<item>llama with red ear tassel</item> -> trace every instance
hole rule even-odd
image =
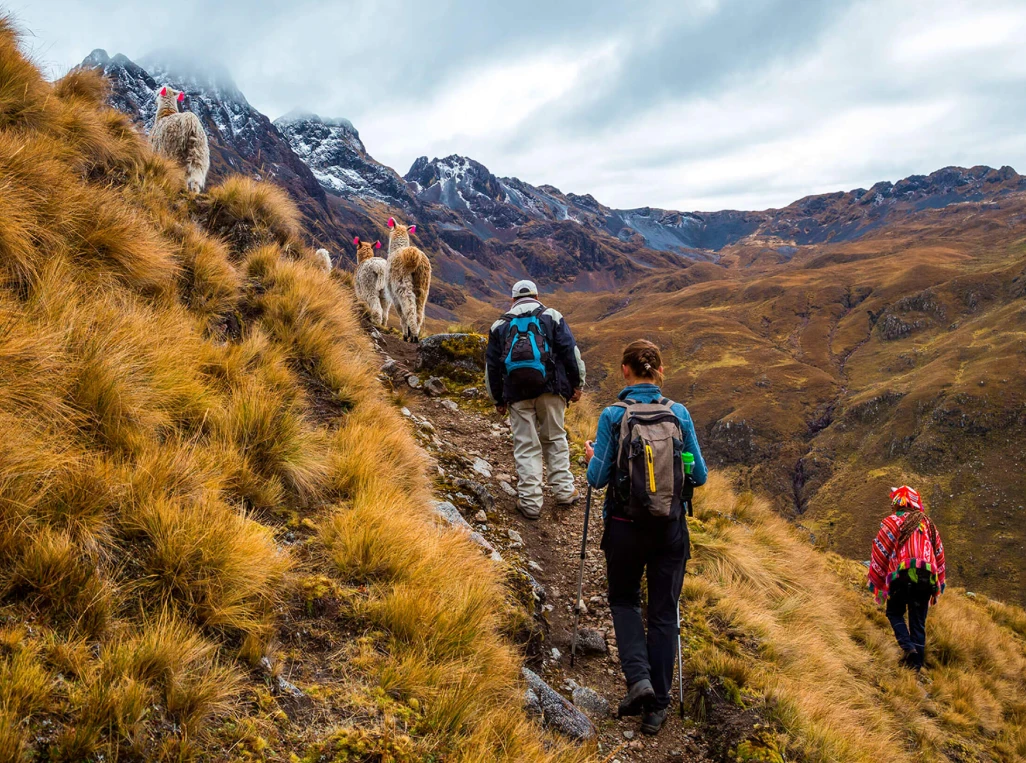
[[[184,93],[164,85],[157,93],[157,110],[154,125],[150,132],[150,140],[155,151],[180,165],[185,172],[187,190],[194,193],[201,192],[205,184],[210,162],[208,138],[199,119],[193,112],[180,112],[179,107],[184,100]]]
[[[390,305],[387,293],[387,278],[388,264],[385,259],[375,256],[375,250],[382,248],[381,242],[362,242],[359,237],[355,237],[353,242],[357,248],[357,267],[354,279],[354,287],[357,299],[367,308],[374,326],[384,326],[387,322],[390,310]]]
[[[389,218],[387,225],[391,230],[388,253],[388,295],[400,319],[404,340],[417,343],[424,320],[425,309],[429,294],[432,274],[430,261],[420,249],[410,244],[410,235],[416,231],[416,225],[404,226]]]

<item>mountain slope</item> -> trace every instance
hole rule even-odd
[[[351,241],[350,226],[366,225],[366,217],[358,211],[332,204],[309,166],[296,155],[287,141],[266,116],[253,108],[227,75],[217,76],[178,70],[172,65],[154,62],[146,69],[120,54],[110,57],[104,50],[96,50],[84,60],[82,66],[101,70],[110,82],[109,103],[130,117],[139,128],[145,130],[152,124],[155,108],[154,91],[162,85],[167,84],[186,93],[185,107],[198,115],[205,127],[211,147],[210,183],[235,172],[269,180],[287,190],[302,212],[306,229],[320,246],[326,246],[333,252],[339,252]]]
[[[866,557],[879,519],[865,509],[867,498],[903,481],[918,486],[946,534],[955,579],[972,588],[1026,603],[1026,584],[1020,562],[1026,550],[1024,514],[1026,443],[1014,433],[1026,423],[1026,254],[1020,220],[1026,219],[1026,192],[1011,192],[984,202],[967,202],[913,213],[851,243],[795,246],[783,256],[775,243],[743,243],[722,250],[719,265],[697,265],[683,272],[701,279],[674,283],[658,276],[609,295],[566,295],[549,300],[565,312],[583,346],[591,377],[610,395],[617,388],[617,353],[628,340],[645,335],[660,344],[667,356],[667,393],[687,404],[698,422],[703,443],[715,465],[742,464],[742,483],[772,497],[778,507],[814,532],[817,542],[858,560]]]
[[[294,112],[277,119],[274,123],[300,159],[308,165],[321,185],[329,192],[341,196],[379,202],[408,209],[413,206],[413,199],[405,183],[394,171],[375,161],[367,152],[355,127],[346,119],[323,119],[317,115],[303,112]]]
[[[352,292],[318,269],[312,251],[301,242],[300,214],[279,187],[231,176],[197,197],[185,194],[182,171],[152,154],[127,117],[103,106],[104,82],[91,70],[78,70],[51,86],[20,53],[8,22],[0,22],[0,416],[5,433],[0,464],[0,760],[538,760],[583,760],[588,750],[568,751],[542,736],[520,711],[519,655],[502,634],[515,616],[496,567],[462,536],[441,529],[430,511],[428,464],[395,406],[380,388],[370,344],[351,308]]]

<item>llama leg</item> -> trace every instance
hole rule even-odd
[[[388,321],[391,306],[385,295],[384,291],[380,291],[378,297],[379,303],[381,308],[381,312],[383,317],[382,320],[381,325],[386,325]]]
[[[367,304],[370,315],[372,325],[377,326],[381,325],[382,314],[379,303],[375,300],[371,299]]]
[[[393,289],[394,303],[402,325],[403,333],[405,341],[413,341],[417,315],[416,303],[411,284],[405,279]]]
[[[399,320],[404,342],[407,337],[407,323],[403,308],[403,302],[401,296],[400,289],[393,285],[390,289],[391,302],[395,309],[396,314]]]

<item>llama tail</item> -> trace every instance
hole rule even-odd
[[[197,124],[198,130],[191,131],[188,138],[185,166],[187,188],[190,192],[197,193],[203,190],[209,168],[210,161],[208,141],[202,127]]]
[[[422,261],[413,271],[411,275],[417,302],[417,327],[419,331],[425,319],[425,312],[430,290],[432,275],[432,269],[429,261],[425,255]]]

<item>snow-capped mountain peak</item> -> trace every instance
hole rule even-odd
[[[341,118],[324,118],[309,111],[295,110],[275,120],[274,124],[289,142],[293,150],[311,169],[322,186],[329,192],[342,197],[372,199],[405,207],[413,203],[413,198],[404,182],[395,171],[377,162],[368,154],[356,128],[349,120]]]

